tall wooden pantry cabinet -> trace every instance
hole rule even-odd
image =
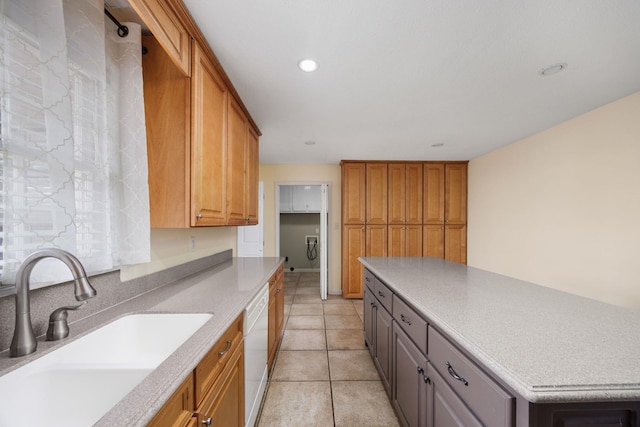
[[[434,256],[461,263],[466,264],[467,178],[467,162],[395,161],[341,161],[342,173],[342,292],[344,298],[363,298],[363,268],[357,259],[361,256]]]

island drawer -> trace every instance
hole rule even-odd
[[[364,278],[365,285],[373,292],[375,287],[374,282],[376,280],[375,277],[369,270],[365,269]]]
[[[391,290],[383,283],[379,279],[375,278],[374,294],[380,303],[390,312],[392,311],[392,302],[393,294]]]
[[[428,331],[429,350],[428,357],[431,363],[455,392],[468,406],[481,421],[484,425],[497,426],[511,426],[513,414],[514,398],[482,371],[443,336],[430,325]]]
[[[393,299],[393,317],[401,328],[406,332],[422,353],[427,354],[427,322],[417,313],[396,295]]]

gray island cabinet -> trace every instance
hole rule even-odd
[[[618,307],[437,258],[405,257],[359,257],[364,267],[364,335],[366,343],[391,401],[402,424],[411,427],[443,427],[462,426],[517,427],[640,426],[640,311]]]

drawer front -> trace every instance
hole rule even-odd
[[[195,370],[195,399],[196,405],[199,405],[207,392],[211,387],[228,361],[232,353],[241,346],[243,341],[242,320],[242,313],[227,330],[197,366]]]
[[[374,276],[369,270],[365,269],[364,278],[364,282],[366,287],[367,286],[373,293],[375,286],[374,284],[375,278]]]
[[[392,311],[393,317],[401,328],[405,331],[414,342],[423,354],[427,354],[427,322],[405,303],[396,296],[393,296],[393,309]]]
[[[392,304],[392,300],[393,294],[386,285],[376,278],[374,282],[375,284],[374,289],[374,293],[379,302],[391,313],[393,307]]]
[[[429,348],[428,359],[449,385],[485,425],[494,426],[511,426],[512,422],[515,399],[504,390],[437,331],[430,326],[428,332]]]

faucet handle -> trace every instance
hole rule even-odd
[[[53,341],[60,340],[67,337],[69,333],[69,328],[67,320],[68,316],[67,310],[78,310],[88,302],[84,300],[81,304],[73,306],[67,306],[58,308],[52,312],[49,318],[49,324],[46,336],[47,341]]]

